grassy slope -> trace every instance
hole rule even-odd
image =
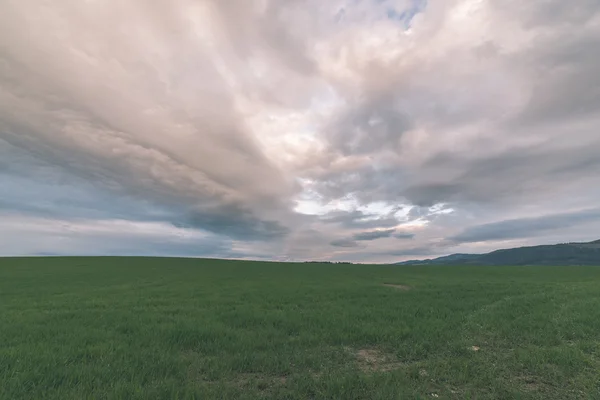
[[[600,267],[377,267],[306,264],[301,265],[193,260],[126,258],[42,258],[38,259],[0,259],[0,399],[260,399],[403,399],[407,398],[548,399],[600,399]],[[382,283],[411,285],[409,291],[386,287]]]

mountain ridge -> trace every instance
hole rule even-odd
[[[600,240],[596,240],[589,242],[577,242],[548,245],[526,246],[514,248],[500,249],[488,253],[478,254],[474,254],[458,253],[432,259],[416,260],[412,260],[396,263],[396,265],[461,265],[465,264],[472,265],[474,264],[485,265],[595,265],[600,266]]]

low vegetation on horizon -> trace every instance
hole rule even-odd
[[[599,399],[600,395],[600,267],[363,266],[308,263],[294,264],[162,258],[108,258],[0,258],[0,399],[360,399]]]

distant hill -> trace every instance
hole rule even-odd
[[[600,266],[600,240],[586,243],[571,243],[525,247],[499,250],[483,254],[454,254],[433,259],[419,260],[414,260],[397,263],[397,265],[457,265],[466,264],[489,265],[593,265]]]

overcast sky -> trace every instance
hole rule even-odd
[[[59,0],[0,0],[0,255],[160,255],[292,260],[387,262],[524,245],[600,239],[600,2],[596,0],[304,0]]]

